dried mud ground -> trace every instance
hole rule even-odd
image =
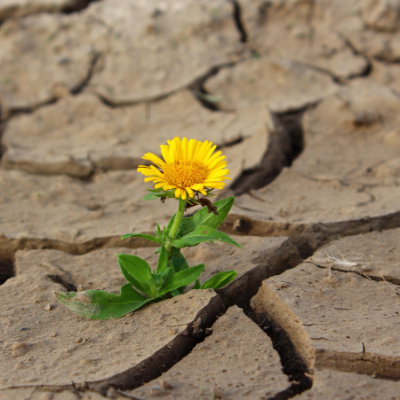
[[[400,0],[201,0],[0,0],[0,160],[0,400],[196,399],[400,399]],[[218,197],[236,196],[235,205],[222,228],[244,246],[244,250],[206,243],[184,251],[190,264],[206,263],[205,279],[219,271],[236,269],[238,278],[220,291],[195,290],[112,321],[87,320],[63,308],[53,296],[53,291],[96,289],[116,291],[124,282],[115,259],[118,252],[140,255],[155,266],[154,249],[141,240],[119,240],[124,232],[152,232],[156,221],[163,225],[175,210],[176,202],[142,202],[148,186],[135,170],[145,152],[156,152],[160,144],[176,135],[212,141],[226,154],[233,181]]]

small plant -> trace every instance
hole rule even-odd
[[[204,264],[189,266],[180,249],[186,247],[192,247],[204,242],[221,241],[238,247],[242,247],[227,235],[217,230],[228,214],[234,202],[233,196],[213,203],[209,200],[214,189],[222,189],[229,173],[222,155],[211,142],[176,138],[161,146],[163,160],[151,153],[147,153],[143,158],[157,165],[138,166],[138,171],[146,176],[145,181],[153,181],[155,189],[150,189],[144,200],[159,200],[163,203],[169,199],[175,199],[179,201],[178,210],[172,217],[167,226],[162,229],[158,224],[154,235],[135,233],[123,234],[122,239],[133,237],[143,238],[156,243],[160,246],[157,250],[159,257],[157,265],[153,271],[145,260],[133,255],[118,254],[118,263],[122,273],[128,283],[122,286],[119,295],[98,290],[90,290],[79,292],[55,292],[59,301],[74,312],[93,319],[104,319],[119,318],[149,303],[161,301],[184,293],[188,285],[194,283],[192,289],[220,289],[236,277],[236,271],[221,271],[200,285],[199,278],[205,267]],[[202,205],[203,208],[190,217],[183,217],[186,208]]]

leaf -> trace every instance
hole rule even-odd
[[[175,198],[175,191],[174,189],[166,191],[165,191],[161,189],[150,189],[149,191],[150,193],[146,195],[141,199],[144,200],[153,200],[163,198],[163,197],[168,198]]]
[[[237,272],[235,271],[221,271],[210,278],[201,285],[201,289],[206,289],[211,288],[215,290],[219,289],[223,287],[235,279]]]
[[[173,268],[176,274],[178,272],[189,268],[189,266],[185,258],[182,254],[179,248],[172,247],[171,251],[171,255],[170,264]]]
[[[118,318],[122,317],[128,313],[136,310],[146,304],[157,300],[155,299],[147,299],[139,293],[128,283],[120,288],[120,295],[98,290],[91,290],[79,292],[71,292],[67,293],[61,292],[54,292],[61,303],[74,312],[88,318],[102,320]]]
[[[157,237],[160,238],[162,237],[162,232],[158,223],[156,223],[157,228],[155,232]]]
[[[194,246],[200,243],[208,241],[218,241],[228,243],[237,247],[244,248],[224,233],[217,230],[211,227],[203,225],[200,225],[188,234],[180,238],[171,241],[172,246],[179,248],[190,247]]]
[[[149,283],[151,279],[151,269],[149,265],[146,261],[139,257],[134,255],[130,255],[118,253],[118,260],[122,263],[129,274],[137,280],[144,283]]]
[[[200,280],[196,280],[194,286],[193,285],[192,289],[201,289],[201,285],[199,281]]]
[[[143,197],[142,200],[147,201],[159,199],[159,196],[158,196],[153,193],[149,193]]]
[[[159,293],[159,297],[169,292],[191,283],[197,279],[204,270],[204,264],[199,264],[201,265],[194,266],[179,272],[174,275],[173,276],[171,281],[161,288]]]
[[[157,267],[157,273],[163,272],[167,267],[168,261],[168,252],[164,246],[160,248],[162,249],[161,250],[159,256]]]
[[[142,234],[128,233],[130,234],[125,234],[120,238],[123,240],[127,238],[133,237],[137,237],[142,238],[155,242],[159,244],[164,244],[163,241],[155,236],[146,234]]]
[[[152,288],[150,284],[139,282],[141,281],[136,280],[133,276],[129,274],[123,263],[118,259],[118,263],[122,273],[125,279],[132,285],[141,292],[145,294],[150,297],[153,297],[153,292]]]
[[[234,202],[234,198],[232,195],[231,197],[224,199],[216,201],[213,205],[217,207],[219,215],[214,215],[213,213],[209,213],[207,208],[203,208],[198,211],[191,217],[186,217],[182,218],[181,226],[179,234],[182,236],[187,234],[195,229],[199,225],[206,225],[216,229],[218,229],[228,214]]]
[[[176,216],[176,212],[171,218],[167,226],[166,231],[164,228],[164,233],[168,235],[169,232],[172,226]]]

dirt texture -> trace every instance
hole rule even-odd
[[[244,315],[243,311],[236,306],[228,309],[226,313],[214,323],[212,334],[194,349],[187,357],[161,376],[159,380],[152,381],[140,388],[128,393],[142,398],[151,398],[159,396],[166,398],[191,398],[202,399],[219,398],[240,399],[244,398],[255,399],[263,399],[270,398],[289,387],[287,376],[282,372],[278,354],[273,348],[271,342],[252,320]]]
[[[355,236],[339,240],[323,247],[312,256],[309,261],[319,266],[344,271],[354,272],[377,281],[385,281],[400,285],[400,268],[399,237],[400,233],[399,228],[382,232],[373,232],[363,235]]]
[[[2,79],[0,83],[0,104],[2,108],[2,116],[7,117],[11,112],[31,110],[43,104],[51,102],[71,92],[78,91],[85,84],[96,57],[96,52],[92,44],[80,40],[78,16],[74,14],[69,15],[49,14],[44,13],[19,19],[9,19],[0,26],[0,40],[2,44],[2,51],[0,55],[0,68],[2,72]]]
[[[1,319],[6,339],[2,341],[3,357],[1,380],[1,387],[28,385],[57,385],[70,386],[72,381],[77,385],[110,386],[114,382],[133,381],[143,365],[152,357],[166,364],[169,351],[177,346],[185,347],[186,336],[190,334],[190,324],[202,316],[205,323],[204,313],[212,314],[221,310],[222,305],[217,295],[210,290],[193,291],[181,297],[146,307],[139,313],[115,320],[93,322],[64,309],[53,296],[53,291],[65,291],[64,287],[39,275],[23,274],[9,280],[0,288],[2,298],[13,300],[6,302],[7,312]],[[24,291],[17,290],[22,284]]]
[[[155,221],[165,225],[175,210],[175,203],[172,199],[164,204],[158,201],[147,202],[140,199],[147,193],[147,186],[136,171],[111,172],[107,174],[98,174],[91,183],[75,180],[68,177],[46,177],[28,174],[18,171],[9,171],[1,170],[2,188],[1,195],[1,225],[0,248],[4,258],[9,258],[9,253],[30,243],[27,247],[40,248],[50,247],[73,253],[84,253],[93,249],[101,242],[110,246],[130,246],[131,240],[121,241],[121,234],[137,231],[146,231],[151,232],[156,228]],[[146,243],[136,241],[138,247]]]
[[[398,247],[400,236],[400,65],[400,0],[0,0],[0,305],[0,399],[14,400],[187,399],[398,399],[400,372],[400,255]],[[136,169],[146,152],[160,155],[160,145],[176,136],[212,141],[225,156],[232,179],[214,200],[235,195],[235,205],[220,228],[243,246],[244,250],[221,243],[204,243],[182,251],[190,266],[205,263],[201,283],[220,271],[237,270],[236,280],[218,291],[199,290],[145,307],[118,320],[99,321],[84,319],[61,306],[52,291],[78,291],[100,289],[116,293],[125,282],[117,264],[117,253],[133,254],[144,258],[154,270],[157,262],[156,246],[140,238],[121,240],[123,233],[153,233],[157,222],[163,227],[177,209],[177,201],[142,201],[151,186]],[[190,208],[187,217],[198,209]]]
[[[249,59],[230,68],[225,68],[218,74],[207,81],[205,89],[221,100],[217,104],[221,109],[230,110],[251,107],[262,104],[272,111],[277,112],[295,110],[317,102],[327,95],[335,91],[336,86],[330,77],[305,66],[292,61],[279,58],[265,57]]]
[[[299,63],[308,65],[333,77],[339,82],[364,73],[368,66],[368,61],[363,57],[355,53],[338,29],[337,23],[344,24],[359,9],[362,2],[342,0],[332,2],[324,0],[294,0],[284,1],[276,0],[268,2],[260,0],[239,0],[243,10],[243,23],[248,33],[249,39],[258,54],[282,57],[282,54],[290,54],[291,59]]]
[[[350,42],[352,46],[358,53],[389,62],[395,62],[399,59],[400,49],[398,40],[399,36],[398,27],[400,4],[397,0],[392,1],[380,0],[368,0],[364,2],[359,2],[357,9],[349,18],[341,22],[337,27],[338,31]]]
[[[281,253],[290,254],[291,258],[296,260],[296,250],[285,237],[273,238],[234,236],[231,237],[241,244],[245,250],[229,246],[224,243],[203,243],[193,248],[186,248],[181,251],[191,266],[205,263],[205,269],[200,278],[201,284],[215,274],[222,271],[235,270],[238,274],[234,281],[219,292],[225,301],[236,302],[248,300],[253,292],[255,293],[258,287],[257,283],[269,276],[277,273],[279,267],[283,271],[285,267],[275,265],[270,256]],[[104,290],[119,293],[119,288],[126,283],[119,269],[116,257],[118,253],[137,255],[147,261],[151,268],[155,269],[158,258],[155,247],[133,249],[123,248],[105,248],[81,255],[74,255],[57,250],[21,250],[16,252],[15,259],[15,274],[38,274],[48,277],[55,282],[60,283],[70,290],[87,290],[91,289]]]
[[[217,65],[222,65],[236,60],[242,56],[243,48],[238,41],[238,36],[232,17],[232,4],[222,0],[199,3],[195,1],[178,2],[171,0],[160,5],[156,0],[141,2],[121,0],[110,2],[93,2],[83,12],[66,15],[34,15],[20,20],[10,20],[2,25],[0,35],[4,48],[0,62],[4,78],[0,85],[1,102],[6,111],[16,111],[22,109],[31,109],[69,93],[80,91],[90,78],[96,62],[95,73],[89,84],[90,89],[112,104],[135,103],[162,97],[188,85]],[[29,64],[29,73],[23,68]]]
[[[260,107],[243,110],[233,113],[216,113],[201,106],[189,90],[184,90],[163,100],[118,108],[111,108],[105,105],[93,94],[83,94],[75,96],[66,96],[56,103],[42,108],[31,114],[19,115],[12,119],[5,129],[3,135],[3,144],[5,151],[1,165],[6,169],[18,169],[33,173],[48,174],[66,174],[73,177],[88,178],[97,168],[103,171],[132,169],[146,162],[141,158],[151,147],[155,153],[160,153],[159,145],[171,139],[171,132],[185,131],[188,137],[200,140],[206,137],[220,148],[239,141],[235,147],[224,149],[230,168],[231,176],[234,180],[244,169],[257,166],[267,148],[269,130],[273,129],[273,123],[266,107]],[[39,140],[44,140],[43,146],[36,146]]]
[[[3,400],[100,400],[106,398],[96,392],[91,391],[83,392],[79,392],[73,389],[71,390],[54,389],[54,390],[45,389],[38,387],[34,388],[31,387],[27,388],[17,388],[0,390],[0,399]]]
[[[203,76],[216,66],[223,65],[241,59],[244,49],[238,40],[238,34],[232,17],[233,9],[231,3],[223,0],[207,0],[200,3],[194,0],[186,1],[169,0],[160,4],[157,0],[145,1],[134,1],[119,0],[111,2],[100,2],[89,7],[85,17],[89,20],[94,17],[98,23],[104,24],[108,29],[101,45],[104,54],[101,65],[88,87],[112,104],[122,104],[155,99],[187,86],[199,77]]]
[[[396,382],[378,379],[374,379],[370,377],[361,375],[330,370],[324,370],[315,372],[313,388],[293,398],[297,400],[318,400],[322,398],[327,400],[348,399],[361,400],[384,399],[396,400],[399,396],[400,384]]]
[[[266,280],[258,293],[252,300],[252,306],[258,320],[268,318],[270,322],[276,324],[277,329],[283,329],[292,340],[304,362],[310,368],[327,368],[387,377],[396,379],[400,374],[400,343],[397,333],[400,320],[400,307],[398,287],[386,281],[376,281],[366,276],[319,267],[308,261],[276,277]],[[389,262],[389,256],[387,252],[380,260]]]
[[[27,15],[46,12],[58,12],[78,10],[84,7],[90,0],[0,0],[0,20],[18,17],[22,17]]]

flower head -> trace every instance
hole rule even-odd
[[[164,160],[151,153],[146,153],[142,158],[150,161],[157,165],[161,170],[152,165],[148,166],[140,165],[137,170],[146,176],[145,182],[152,181],[155,183],[155,189],[161,188],[165,191],[175,189],[175,197],[185,199],[194,197],[195,191],[207,195],[206,188],[222,189],[225,184],[223,181],[231,178],[225,176],[230,173],[226,166],[225,156],[221,155],[221,150],[214,153],[216,146],[210,141],[201,142],[194,139],[187,140],[186,136],[182,140],[176,136],[173,140],[167,140],[168,145],[160,145],[161,151]]]

